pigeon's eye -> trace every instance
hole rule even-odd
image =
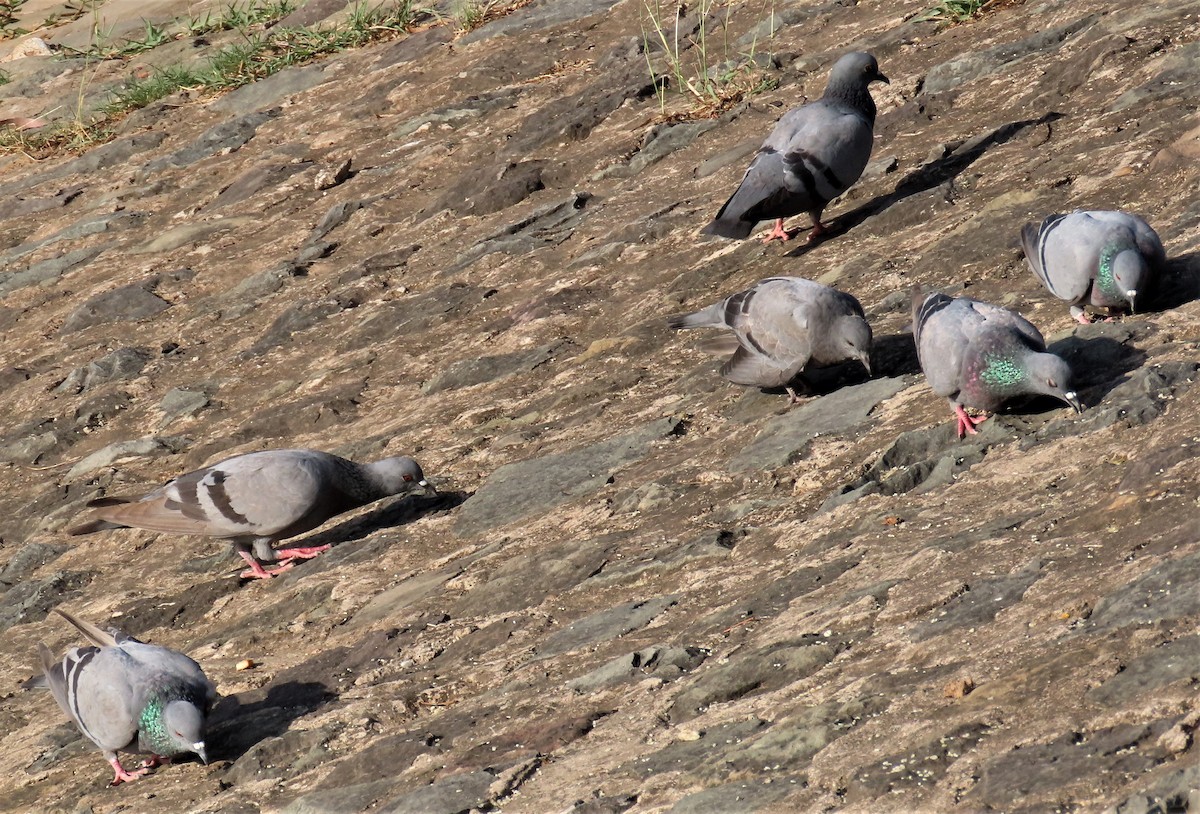
[[[410,474],[405,474],[402,476],[404,481],[409,482],[413,480],[413,476]]]

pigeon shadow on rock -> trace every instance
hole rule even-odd
[[[1085,407],[1093,407],[1101,403],[1109,392],[1129,378],[1126,374],[1141,367],[1147,360],[1146,353],[1111,336],[1090,334],[1105,332],[1120,332],[1123,327],[1118,323],[1097,323],[1090,326],[1083,326],[1070,336],[1052,343],[1047,349],[1066,360],[1071,367],[1074,379],[1073,384]],[[1062,406],[1061,402],[1048,397],[1044,400],[1048,407],[1055,405]]]
[[[378,507],[349,519],[316,534],[303,538],[302,546],[316,546],[330,544],[335,548],[344,543],[362,539],[380,530],[408,524],[428,514],[452,510],[466,501],[469,493],[450,491],[424,496],[408,496],[396,501],[385,502]],[[287,544],[278,546],[279,551],[287,548]]]
[[[872,354],[873,374],[878,377],[890,378],[899,376],[920,374],[921,370],[915,342],[911,331],[878,337],[874,340]]]
[[[337,696],[322,683],[309,681],[287,681],[269,687],[265,696],[258,700],[243,705],[235,695],[222,697],[210,714],[206,737],[212,760],[234,762],[259,742],[285,733],[294,721],[309,714]]]
[[[1151,288],[1141,311],[1157,312],[1179,307],[1200,298],[1200,252],[1193,252],[1168,259]]]
[[[786,253],[785,257],[800,257],[825,240],[835,238],[908,197],[933,189],[956,177],[982,156],[988,149],[1001,145],[1028,128],[1052,122],[1064,117],[1065,114],[1052,111],[1038,118],[1010,122],[996,128],[987,134],[966,140],[943,157],[916,168],[899,181],[891,193],[875,197],[855,209],[838,216],[828,223],[821,239],[803,244]]]

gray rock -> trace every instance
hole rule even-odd
[[[14,586],[3,595],[3,601],[0,605],[0,634],[15,625],[40,621],[45,619],[50,609],[79,595],[95,576],[95,572],[58,570],[41,579],[27,579]]]
[[[7,273],[0,277],[0,296],[28,286],[40,284],[55,280],[66,273],[89,262],[111,246],[111,243],[102,246],[81,248],[34,264],[22,271]]]
[[[603,12],[616,5],[619,0],[557,0],[553,3],[545,4],[537,3],[521,7],[515,11],[478,28],[462,37],[460,41],[466,44],[498,36],[524,37],[538,31],[567,23],[572,23]]]
[[[36,463],[41,456],[54,449],[64,440],[61,433],[55,429],[48,429],[41,431],[35,431],[25,435],[18,434],[15,438],[0,443],[0,461],[30,464]]]
[[[53,244],[65,241],[75,241],[87,236],[125,229],[140,224],[144,216],[140,213],[121,212],[89,216],[44,238],[17,246],[0,255],[0,267],[7,267],[14,261]],[[57,258],[61,262],[78,265],[83,261],[77,259],[82,256],[72,252],[67,261]],[[53,269],[57,267],[52,265],[46,268]],[[50,272],[37,272],[42,275]],[[109,247],[103,246],[101,251]]]
[[[168,391],[160,401],[159,409],[164,414],[159,427],[168,425],[178,418],[192,416],[210,404],[211,400],[210,395],[202,391],[175,387]]]
[[[800,407],[767,421],[756,437],[730,461],[729,468],[733,471],[766,470],[788,465],[803,457],[811,440],[820,435],[848,432],[868,421],[870,412],[881,402],[898,392],[906,385],[902,377],[873,379],[858,385],[848,386],[816,398]]]
[[[169,308],[170,304],[147,289],[144,284],[130,284],[91,297],[69,314],[59,331],[59,335],[64,335],[105,323],[134,321],[155,315]]]
[[[646,677],[654,677],[669,681],[695,669],[707,658],[709,652],[699,647],[673,647],[665,645],[658,645],[618,657],[599,668],[567,682],[567,686],[580,693],[587,693],[630,680]]]
[[[932,94],[952,89],[964,83],[992,74],[1009,65],[1031,55],[1057,50],[1066,39],[1092,25],[1097,20],[1097,15],[1089,15],[1048,30],[1043,30],[1021,40],[966,54],[931,68],[927,74],[921,89],[923,93]]]
[[[422,392],[426,395],[466,387],[533,370],[557,358],[573,356],[578,349],[567,340],[559,340],[528,350],[464,360],[451,365],[422,386]]]
[[[1166,642],[1127,662],[1124,669],[1087,693],[1088,697],[1108,708],[1114,708],[1127,705],[1134,699],[1174,682],[1186,679],[1193,683],[1200,674],[1200,635],[1190,635]]]
[[[608,178],[628,178],[640,174],[643,170],[674,152],[690,145],[702,134],[717,126],[718,122],[708,119],[700,121],[664,125],[658,125],[651,127],[637,152],[625,162],[614,164],[601,171],[593,177],[597,180]]]
[[[456,617],[506,613],[540,605],[546,597],[566,591],[600,572],[610,559],[617,546],[617,536],[609,535],[584,541],[574,541],[551,548],[542,548],[531,553],[503,558],[495,571],[458,602]]]
[[[650,453],[653,443],[678,432],[680,419],[666,418],[651,423],[633,432],[596,443],[584,448],[505,465],[498,468],[460,509],[455,531],[463,537],[489,531],[533,514],[547,512],[556,506],[600,489],[610,480],[611,472]]]
[[[956,760],[976,746],[992,727],[982,723],[968,723],[960,726],[904,751],[894,753],[857,771],[846,783],[845,799],[847,803],[855,803],[888,795],[915,794],[915,789],[932,787],[943,777],[948,769]],[[897,796],[891,799],[902,799]]]
[[[491,799],[490,788],[497,778],[491,771],[483,770],[452,775],[427,786],[407,793],[381,804],[378,810],[383,814],[461,814],[473,809],[484,809]]]
[[[122,347],[110,352],[85,366],[72,371],[61,383],[54,388],[53,392],[67,394],[77,394],[109,382],[133,378],[139,375],[153,356],[153,352],[147,347]]]
[[[1090,732],[1082,731],[1067,732],[1047,743],[1022,745],[1020,749],[1006,751],[983,763],[979,771],[979,781],[962,802],[971,805],[983,805],[994,810],[1011,810],[1015,804],[1030,796],[1047,792],[1065,794],[1071,785],[1089,782],[1089,778],[1104,776],[1131,778],[1150,770],[1169,755],[1156,741],[1178,718],[1168,718],[1145,724],[1130,723]]]
[[[220,153],[237,150],[252,139],[261,125],[280,114],[279,107],[234,117],[218,124],[201,134],[192,144],[167,155],[150,161],[139,171],[139,179],[143,180],[168,168],[186,167],[203,159]]]
[[[1182,814],[1200,809],[1200,766],[1189,766],[1171,773],[1155,782],[1149,790],[1138,793],[1111,807],[1104,810],[1101,814]]]
[[[182,247],[202,242],[220,233],[259,222],[258,218],[246,217],[231,217],[199,222],[181,224],[158,234],[141,244],[126,250],[129,254],[163,253]]]
[[[743,720],[721,724],[699,732],[697,738],[679,740],[654,753],[636,759],[622,768],[640,778],[646,779],[656,775],[672,773],[699,779],[709,778],[723,783],[729,778],[721,759],[725,754],[747,740],[758,736],[770,727],[771,723],[756,717]]]
[[[1000,611],[1018,602],[1031,585],[1041,576],[1042,562],[1036,558],[1007,575],[983,579],[969,585],[954,598],[933,613],[933,618],[914,626],[908,635],[915,641],[921,641],[965,627],[979,627],[991,622]]]
[[[358,814],[368,808],[370,804],[384,796],[394,787],[395,780],[386,779],[340,787],[319,789],[294,800],[282,809],[282,814]]]
[[[679,596],[667,595],[648,600],[634,601],[610,608],[572,623],[547,637],[537,648],[537,657],[541,660],[617,638],[645,626],[678,602]]]
[[[176,453],[185,447],[186,443],[183,439],[173,438],[145,437],[138,439],[112,443],[78,461],[66,474],[67,479],[73,479],[105,467],[123,458],[156,456]]]
[[[265,78],[245,85],[218,99],[210,105],[210,109],[224,113],[240,114],[248,112],[259,112],[279,104],[287,97],[309,89],[323,82],[326,63],[317,63],[304,66],[294,66],[277,72]]]
[[[264,190],[275,189],[284,183],[295,174],[302,172],[313,166],[311,160],[281,163],[257,163],[252,165],[220,191],[216,198],[206,207],[205,211],[214,210],[239,203],[250,198]]]
[[[1200,613],[1200,552],[1184,555],[1161,563],[1099,601],[1089,621],[1097,628],[1112,628],[1135,624],[1143,624],[1186,617]],[[1193,520],[1189,523],[1195,531],[1200,532],[1200,524]]]
[[[804,780],[793,776],[789,778],[773,777],[769,780],[741,781],[713,787],[683,797],[669,809],[668,814],[729,814],[733,812],[748,814],[761,811],[780,811],[778,804],[790,793],[804,787]]]
[[[1,593],[24,581],[35,571],[42,566],[56,559],[71,548],[69,545],[32,542],[24,545],[14,553],[0,570],[0,593]]]
[[[738,659],[699,672],[686,688],[680,691],[666,713],[672,722],[686,722],[702,714],[712,705],[778,689],[807,677],[821,669],[848,646],[848,641],[840,637],[825,637],[814,634],[792,641],[778,642],[749,653],[741,654]]]
[[[325,745],[335,732],[335,725],[327,725],[314,729],[290,731],[276,737],[269,737],[259,741],[238,758],[226,771],[226,781],[237,784],[246,783],[267,779],[287,779],[300,774],[328,760],[331,754]]]

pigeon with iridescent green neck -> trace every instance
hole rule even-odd
[[[924,293],[914,290],[912,300],[914,337],[921,366],[933,391],[948,398],[957,417],[957,437],[976,432],[975,426],[986,419],[967,415],[965,406],[992,412],[1010,399],[1024,395],[1048,395],[1065,402],[1078,412],[1082,410],[1080,401],[1070,385],[1071,371],[1065,359],[1046,351],[1044,339],[1033,325],[1014,311],[965,297],[952,298],[942,293]]]
[[[112,786],[139,778],[155,766],[170,762],[175,756],[194,752],[207,764],[204,730],[207,715],[218,694],[197,663],[182,653],[160,646],[146,644],[120,632],[108,633],[58,608],[56,612],[77,628],[94,646],[71,648],[59,663],[44,644],[38,644],[46,682],[59,705],[85,736],[100,747],[115,773]],[[124,769],[117,756],[118,751],[150,754],[150,758],[132,771]]]
[[[1050,215],[1039,225],[1028,223],[1022,229],[1021,242],[1029,266],[1051,293],[1071,304],[1070,313],[1080,322],[1086,324],[1090,321],[1083,308],[1088,305],[1109,310],[1124,309],[1135,312],[1139,296],[1145,293],[1154,275],[1165,262],[1165,253],[1158,235],[1142,218],[1121,211],[1089,211],[1077,210],[1071,213]]]

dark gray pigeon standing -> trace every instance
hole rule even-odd
[[[718,352],[733,351],[733,356],[722,366],[721,375],[735,384],[762,387],[785,387],[793,403],[799,400],[789,382],[809,366],[826,366],[849,360],[859,360],[870,374],[872,333],[860,304],[853,296],[828,286],[796,277],[772,277],[764,280],[698,312],[668,317],[668,326],[675,329],[713,327],[728,330],[733,335],[709,344],[709,349]]]
[[[46,683],[59,705],[86,737],[100,747],[115,773],[112,785],[131,781],[178,755],[195,752],[206,765],[208,761],[204,733],[206,717],[218,695],[196,661],[177,651],[145,643],[120,632],[107,633],[61,609],[55,611],[77,628],[93,645],[70,649],[59,663],[44,644],[38,645]],[[117,756],[118,751],[150,754],[150,758],[134,771],[125,770]]]
[[[912,300],[914,337],[922,370],[934,392],[948,398],[957,417],[957,431],[959,439],[966,433],[976,433],[975,426],[987,418],[970,417],[963,406],[993,411],[1006,401],[1020,395],[1044,394],[1062,400],[1079,412],[1083,409],[1070,384],[1071,372],[1067,362],[1057,355],[1046,352],[1045,342],[1039,331],[1022,316],[1011,310],[965,297],[952,298],[942,293],[924,293],[914,289]]]
[[[1050,215],[1041,224],[1027,223],[1022,229],[1021,242],[1029,266],[1050,292],[1061,299],[1071,303],[1070,312],[1079,322],[1086,324],[1090,321],[1084,309],[1085,304],[1107,309],[1128,309],[1134,313],[1138,295],[1145,292],[1154,274],[1165,263],[1166,255],[1158,235],[1142,218],[1121,211],[1089,211],[1077,210],[1071,213]]]
[[[296,559],[307,559],[329,549],[330,545],[275,550],[272,543],[312,530],[336,515],[385,497],[420,490],[426,494],[432,491],[417,462],[410,457],[394,457],[368,464],[359,464],[335,455],[310,449],[266,450],[236,456],[178,477],[140,498],[101,498],[88,504],[97,510],[92,521],[68,530],[71,536],[126,527],[230,539],[250,568],[241,575],[248,578],[268,578],[291,567]],[[268,571],[260,563],[282,561],[286,564]]]
[[[833,67],[824,94],[819,100],[788,111],[780,120],[757,153],[737,189],[702,233],[733,239],[746,239],[759,221],[775,218],[775,226],[763,242],[775,239],[788,240],[791,236],[783,227],[784,218],[807,212],[814,221],[810,241],[824,232],[821,216],[825,207],[858,180],[867,164],[872,150],[876,107],[867,87],[874,81],[890,82],[879,70],[875,57],[866,52],[851,52],[841,57]]]

